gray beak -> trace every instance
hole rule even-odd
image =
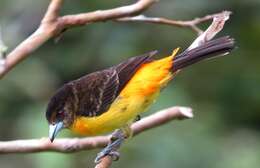
[[[51,142],[53,142],[55,138],[60,131],[63,127],[63,122],[60,122],[56,123],[54,125],[50,124],[49,127],[49,138]]]

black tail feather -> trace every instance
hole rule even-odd
[[[173,66],[173,72],[200,61],[205,59],[214,58],[230,52],[234,47],[234,39],[233,39],[228,36],[224,36],[226,37],[221,37],[217,39],[209,41],[202,45],[196,48],[192,49],[188,51],[184,51],[184,52],[176,56],[173,61],[174,61]]]

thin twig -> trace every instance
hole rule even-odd
[[[144,15],[140,15],[132,17],[126,17],[118,19],[115,20],[118,22],[143,22],[157,24],[161,24],[173,26],[182,27],[187,27],[191,29],[200,35],[201,34],[204,32],[196,26],[201,23],[206,21],[211,20],[215,17],[219,15],[228,14],[232,13],[229,11],[224,11],[220,13],[217,13],[205,16],[200,18],[196,18],[192,20],[184,21],[179,20],[175,20],[159,17],[148,17]]]
[[[211,24],[207,29],[206,31],[205,31],[199,36],[195,39],[193,43],[189,46],[187,50],[189,50],[193,49],[197,47],[214,38],[216,34],[220,32],[223,28],[225,23],[229,18],[231,13],[230,11],[223,11],[222,13],[216,14],[214,16],[213,20]]]

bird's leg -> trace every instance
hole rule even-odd
[[[102,158],[108,155],[111,156],[114,161],[118,160],[120,155],[118,151],[118,150],[125,139],[132,136],[132,131],[129,125],[126,126],[126,127],[119,129],[115,130],[112,134],[110,139],[110,143],[99,153],[98,154],[95,160],[95,163],[99,163]]]

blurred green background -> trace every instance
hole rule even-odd
[[[178,75],[168,88],[163,91],[160,98],[146,115],[161,109],[175,105],[189,106],[194,109],[195,119],[189,120],[172,122],[168,124],[144,133],[125,143],[121,150],[121,159],[112,166],[116,168],[123,167],[147,167],[151,168],[166,167],[188,168],[192,167],[207,168],[259,168],[260,162],[260,68],[260,51],[259,47],[260,31],[260,0],[221,0],[217,1],[203,0],[162,0],[144,13],[147,15],[185,20],[224,10],[232,10],[233,14],[220,35],[232,35],[237,41],[237,49],[228,56],[194,65]],[[66,32],[60,42],[56,44],[51,40],[35,52],[31,57],[20,64],[0,82],[0,141],[47,137],[48,127],[45,117],[45,110],[49,99],[55,91],[64,83],[77,78],[87,73],[114,65],[127,58],[155,49],[159,49],[161,57],[170,54],[173,48],[180,46],[185,49],[194,39],[197,35],[188,29],[159,25],[155,25],[140,23],[126,23],[104,22],[73,29]],[[2,26],[5,43],[12,49],[36,29],[49,1],[39,0],[0,0],[0,21]],[[81,167],[93,167],[93,160],[99,150],[69,154],[47,153],[0,155],[0,168],[31,168],[60,167],[64,168]],[[131,3],[135,1],[97,0],[66,0],[62,12],[64,14],[70,14],[114,7]],[[65,131],[59,137],[72,136],[69,132]],[[206,28],[209,23],[204,23],[200,28]]]

